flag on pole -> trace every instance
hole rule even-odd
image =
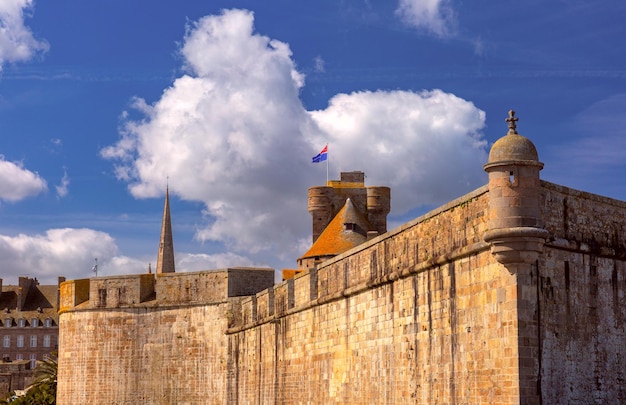
[[[321,152],[312,158],[312,163],[318,163],[324,161],[326,161],[328,157],[328,145],[326,145],[321,151]]]

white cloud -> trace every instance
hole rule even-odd
[[[389,185],[392,190],[392,205],[396,213],[403,213],[420,205],[441,203],[459,195],[461,191],[482,183],[485,179],[481,167],[487,159],[486,144],[482,137],[485,115],[470,102],[439,90],[418,93],[404,91],[378,92],[362,92],[336,95],[325,110],[310,113],[326,135],[316,141],[320,145],[325,138],[329,143],[329,155],[338,171],[361,170],[367,174],[369,185]]]
[[[142,198],[162,195],[169,175],[169,192],[187,200],[203,201],[207,223],[196,232],[197,240],[222,242],[228,251],[239,256],[227,256],[229,265],[236,265],[231,258],[288,267],[293,267],[298,256],[303,253],[303,240],[310,240],[310,217],[307,212],[307,187],[325,183],[326,165],[311,165],[310,160],[326,142],[330,142],[330,175],[337,179],[339,171],[364,170],[368,185],[388,185],[392,187],[392,206],[399,213],[426,203],[442,202],[484,183],[482,165],[486,160],[485,143],[480,132],[484,124],[484,114],[469,102],[438,90],[428,92],[380,91],[337,95],[331,100],[328,109],[307,112],[298,96],[305,78],[297,71],[288,45],[253,32],[253,13],[231,9],[218,16],[204,17],[189,28],[181,49],[187,74],[177,78],[154,104],[138,98],[132,106],[143,115],[143,119],[133,120],[123,113],[120,142],[101,150],[102,156],[115,162],[118,177],[128,182],[132,195]]]
[[[415,28],[425,31],[440,37],[446,37],[452,35],[455,29],[455,14],[448,0],[399,0],[398,8],[396,9],[396,13],[404,23]]]
[[[57,194],[57,197],[60,198],[64,197],[68,194],[70,181],[66,170],[64,170],[64,175],[59,185],[55,186]]]
[[[184,253],[176,255],[176,266],[177,270],[182,269],[185,271],[197,271],[241,266],[248,267],[262,267],[267,265],[260,263],[256,263],[246,257],[231,253],[220,253],[212,255]]]
[[[114,257],[117,251],[117,247],[113,238],[105,233],[87,229],[80,229],[64,228],[48,230],[45,234],[31,235],[20,234],[15,236],[0,235],[0,266],[3,270],[5,279],[10,274],[36,277],[44,284],[56,282],[57,276],[65,276],[69,279],[81,278],[93,276],[90,271],[96,257]]]
[[[120,256],[119,248],[114,238],[107,233],[85,228],[63,228],[49,230],[44,234],[33,235],[21,234],[14,236],[0,235],[0,266],[3,270],[3,277],[5,284],[16,283],[19,276],[36,277],[41,284],[55,284],[59,275],[70,279],[95,277],[93,268],[97,258],[98,276],[107,276],[146,273],[151,264],[153,274],[156,268],[155,258]],[[176,272],[194,271],[239,266],[263,266],[263,264],[255,263],[244,257],[233,254],[222,254],[210,255],[179,252],[176,258]]]
[[[21,163],[8,162],[0,154],[0,200],[15,202],[31,196],[35,196],[48,188],[44,179],[37,174],[22,167]]]
[[[27,61],[32,58],[38,53],[47,51],[49,46],[46,42],[35,39],[30,29],[24,23],[25,16],[32,11],[34,0],[2,0],[0,3],[0,72],[4,63],[11,62]]]

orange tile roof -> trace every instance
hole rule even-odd
[[[349,197],[342,208],[333,219],[310,248],[300,259],[321,256],[334,256],[342,253],[366,241],[367,236],[355,231],[345,229],[344,224],[349,223],[356,224],[365,233],[372,228],[366,217],[357,210]]]

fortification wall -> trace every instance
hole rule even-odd
[[[539,281],[536,294],[539,299],[536,311],[539,327],[539,354],[537,361],[540,369],[543,403],[557,404],[578,403],[626,403],[626,362],[623,357],[626,352],[626,308],[623,304],[626,297],[626,269],[624,245],[626,241],[626,203],[574,190],[544,182],[544,215],[546,226],[552,236],[539,262]]]
[[[57,403],[62,404],[187,404],[226,404],[228,341],[224,333],[227,327],[228,303],[167,308],[133,308],[73,311],[63,314],[60,335],[60,347]]]
[[[483,188],[343,255],[323,263],[320,268],[300,275],[291,284],[285,283],[243,302],[242,326],[230,329],[229,350],[229,403],[329,404],[334,403],[376,404],[453,403],[519,403],[518,377],[516,276],[494,260],[482,238],[486,225],[487,195]],[[281,304],[293,301],[293,306]]]
[[[340,404],[413,404],[626,403],[623,381],[626,372],[624,331],[626,283],[624,247],[626,231],[626,204],[605,198],[542,182],[542,220],[550,235],[537,263],[505,266],[497,262],[483,239],[488,223],[488,192],[486,186],[366,243],[288,281],[246,297],[228,298],[235,291],[241,292],[266,276],[244,270],[207,276],[185,275],[166,285],[174,292],[187,285],[214,277],[220,300],[195,303],[188,301],[162,308],[157,277],[156,300],[127,308],[93,308],[84,302],[84,282],[62,284],[64,312],[61,316],[59,387],[59,403],[89,403],[95,397],[100,403]]]
[[[624,330],[626,283],[624,246],[626,231],[626,203],[542,182],[543,222],[551,235],[537,264],[506,267],[496,262],[481,239],[486,229],[487,195],[480,190],[326,263],[314,270],[243,301],[242,327],[230,329],[229,354],[229,403],[475,403],[625,403],[626,395],[624,386],[626,339]]]

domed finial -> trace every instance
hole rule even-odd
[[[509,117],[504,120],[509,123],[508,127],[509,129],[508,134],[517,134],[516,125],[516,123],[519,119],[515,117],[515,111],[510,109],[509,113]]]

